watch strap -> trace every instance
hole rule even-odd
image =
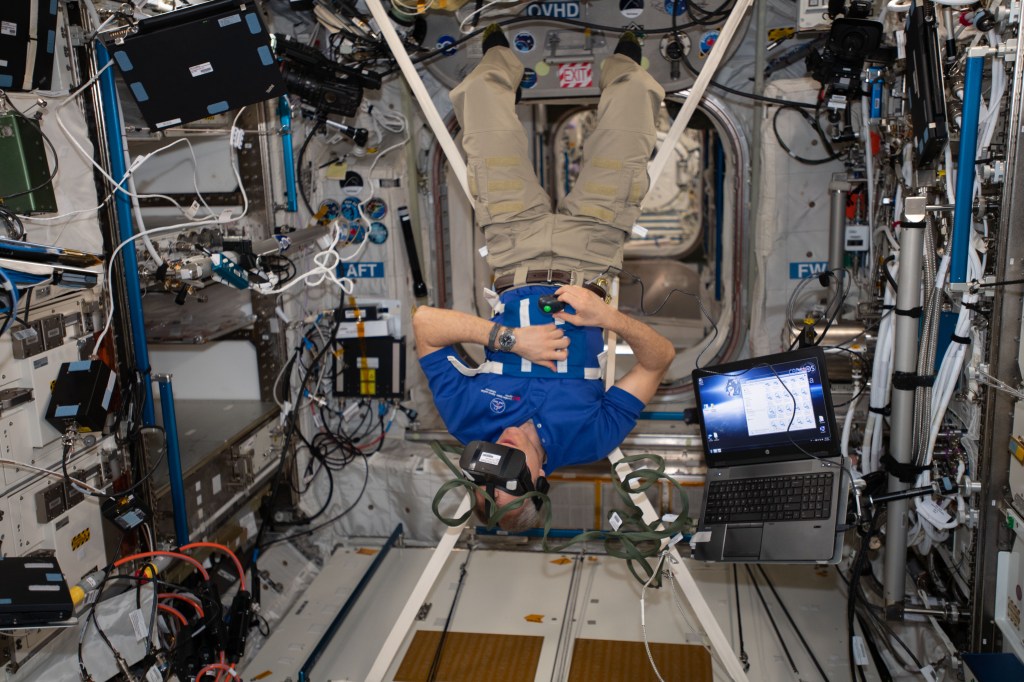
[[[490,331],[487,344],[487,349],[494,351],[498,350],[496,344],[498,336],[502,326],[499,322],[495,322]]]

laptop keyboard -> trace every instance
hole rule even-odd
[[[705,516],[705,524],[826,519],[830,517],[833,476],[833,472],[721,481],[714,481],[709,485]]]

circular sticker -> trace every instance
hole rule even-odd
[[[338,202],[332,199],[327,199],[322,201],[319,208],[327,210],[323,217],[323,218],[328,221],[335,219],[342,214],[342,208],[338,203]]]
[[[441,51],[444,56],[451,56],[456,53],[455,40],[452,36],[446,35],[442,35],[436,40],[435,48]]]
[[[513,39],[513,44],[516,50],[521,53],[529,53],[535,48],[536,42],[533,34],[527,31],[523,31],[516,34]]]
[[[506,405],[505,401],[499,398],[495,398],[490,401],[490,407],[491,411],[497,414],[503,413],[505,411]]]
[[[544,61],[540,61],[534,66],[534,71],[538,77],[542,77],[547,76],[550,72],[550,65]]]
[[[687,0],[664,0],[664,10],[670,15],[675,14],[675,16],[680,16],[686,12],[687,8]]]
[[[700,58],[704,58],[711,50],[717,41],[719,35],[719,31],[715,30],[704,32],[701,36],[698,49]]]
[[[388,229],[383,223],[374,221],[371,225],[368,235],[368,239],[375,244],[383,244],[388,239]]]
[[[347,171],[344,179],[339,181],[342,191],[349,196],[356,196],[362,192],[364,185],[363,178],[357,173],[353,171]]]
[[[381,220],[387,215],[387,205],[383,200],[377,197],[373,197],[367,201],[364,207],[365,214],[372,220]]]
[[[362,224],[358,222],[350,222],[347,227],[347,238],[346,241],[350,243],[361,243],[365,237],[365,230]],[[344,231],[342,234],[346,235]]]
[[[349,221],[353,221],[359,219],[359,200],[353,197],[349,197],[342,201],[340,212],[342,217]]]
[[[634,19],[638,17],[643,13],[644,5],[644,0],[619,0],[619,8],[622,15],[627,18]],[[671,2],[671,0],[666,0],[666,2]]]
[[[535,70],[527,67],[524,71],[520,86],[524,89],[530,89],[536,86],[538,79],[537,74]]]

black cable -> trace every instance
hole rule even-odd
[[[0,202],[0,222],[4,223],[11,238],[17,241],[23,241],[26,237],[26,233],[24,225],[19,216],[14,212],[4,206]]]
[[[868,636],[868,622],[859,611],[856,616],[861,629],[865,636],[865,640],[881,682],[893,682],[892,676],[883,657],[882,656],[873,636]]]
[[[738,571],[737,566],[734,562],[733,567],[733,576],[736,606],[736,613],[738,630],[739,648],[739,659],[745,672],[749,670],[750,666],[748,654],[745,649],[742,620],[742,611],[740,603],[740,596],[738,582]]]
[[[835,152],[827,136],[822,129],[816,117],[796,106],[784,105],[776,109],[772,118],[772,129],[778,143],[789,156],[799,163],[807,165],[820,165],[832,162],[840,158]],[[809,124],[821,139],[828,156],[814,159],[810,159],[797,155],[783,140],[777,126],[777,123],[780,113],[789,110],[797,111]]]
[[[698,355],[695,361],[695,367],[701,368],[701,359],[705,352],[713,345],[719,334],[717,324],[705,307],[701,298],[698,294],[673,287],[665,296],[662,302],[652,311],[647,311],[644,304],[645,292],[645,284],[641,278],[630,272],[620,268],[616,273],[627,275],[640,284],[640,309],[643,315],[648,316],[656,315],[667,303],[673,293],[678,293],[695,299],[702,314],[712,327],[713,332],[711,337]],[[609,268],[603,274],[610,272],[613,268]]]
[[[23,319],[19,320],[25,327],[29,326],[28,320],[30,315],[32,294],[35,287],[31,287],[26,291],[25,298],[25,303],[23,315]]]
[[[848,652],[851,682],[857,682],[857,672],[859,668],[861,680],[864,680],[864,672],[861,666],[856,665],[854,655],[854,619],[856,608],[856,600],[858,593],[859,580],[867,560],[867,549],[871,536],[875,533],[874,526],[876,516],[869,510],[870,516],[868,522],[868,532],[857,531],[861,534],[861,541],[860,546],[851,568],[851,577],[848,585],[847,608]]]
[[[428,675],[427,682],[435,682],[437,673],[439,668],[444,648],[459,598],[464,587],[468,564],[472,556],[473,548],[471,545],[465,561],[461,564],[459,578],[450,608],[436,649],[434,655]]]
[[[299,151],[297,164],[299,169],[298,176],[298,182],[299,192],[303,202],[308,212],[312,215],[316,213],[312,209],[308,198],[306,192],[304,180],[304,156],[309,144],[313,138],[325,125],[327,119],[325,115],[318,115],[314,125],[307,135],[302,144]]]
[[[734,89],[711,79],[710,85],[730,94],[758,101],[774,104],[804,108],[817,108],[817,104],[811,104],[763,96]],[[673,10],[672,17],[671,33],[678,42],[679,30],[690,27],[687,25],[677,26],[677,13]],[[689,72],[695,76],[700,75],[698,71],[689,60],[685,50],[681,50],[681,60]],[[674,0],[674,9],[678,10],[681,0]]]
[[[815,655],[809,646],[800,629],[796,624],[788,609],[777,592],[773,583],[762,566],[758,563],[758,568],[767,585],[778,603],[793,629],[796,633],[806,651],[825,682],[829,682],[829,679]]]
[[[777,638],[788,660],[794,674],[799,676],[799,671],[794,661],[784,640],[773,616],[770,611],[753,572],[748,564],[746,569],[764,609],[775,632]]]
[[[850,398],[842,403],[838,403],[833,405],[833,409],[837,410],[850,404],[858,399],[865,391],[867,387],[867,382],[862,382],[859,390]]]
[[[835,280],[837,288],[837,292],[835,308],[827,319],[825,326],[821,333],[817,339],[815,345],[819,345],[839,315],[852,288],[852,278],[845,268],[833,269],[827,272]],[[842,273],[844,277],[840,278],[838,273]],[[826,308],[826,313],[828,312],[828,308]]]
[[[110,493],[96,493],[78,486],[72,480],[67,467],[71,452],[71,443],[64,443],[61,460],[61,468],[65,484],[73,487],[79,492],[87,496],[105,500],[123,496],[132,493],[140,487],[155,474],[166,454],[166,447],[162,449],[161,455],[144,476],[126,489],[114,491]],[[145,428],[156,429],[163,432],[163,426],[153,425]]]
[[[971,282],[971,286],[977,288],[994,287],[1007,286],[1019,284],[1024,284],[1024,279],[1016,279],[1014,280],[1008,280],[992,282],[976,282],[978,281]]]
[[[359,494],[354,502],[348,507],[338,514],[327,520],[311,528],[285,536],[271,540],[257,547],[261,551],[273,545],[292,540],[296,538],[312,534],[329,525],[334,523],[342,518],[356,507],[362,498],[366,490],[369,476],[369,467],[368,460],[364,457],[365,471],[364,480]]]
[[[86,621],[78,643],[77,652],[78,662],[81,679],[90,681],[93,679],[85,665],[83,651],[84,642],[90,623],[94,626],[104,642],[110,650],[116,661],[123,662],[123,656],[116,650],[96,619],[96,609],[101,600],[103,591],[114,568],[112,563],[104,569],[104,576],[97,588],[97,595]],[[122,547],[127,536],[127,532],[122,532],[117,549],[115,550],[114,557],[120,555]]]
[[[294,406],[289,416],[286,416],[285,436],[277,468],[268,501],[261,518],[261,522],[254,545],[251,566],[253,570],[253,581],[258,579],[255,569],[262,539],[266,531],[270,515],[270,509],[280,490],[282,479],[286,478],[285,473],[285,464],[290,453],[293,436],[298,429],[298,417]],[[297,346],[292,356],[284,369],[285,376],[285,401],[291,395],[290,386],[290,377],[291,369],[300,356],[305,344],[306,336]],[[306,372],[299,387],[298,394],[300,400],[314,368],[331,348],[329,341],[317,353]],[[336,315],[326,338],[331,339],[335,338],[341,319],[340,315]]]

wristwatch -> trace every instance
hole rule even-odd
[[[496,349],[504,352],[511,352],[517,340],[513,328],[503,327],[497,339]]]

